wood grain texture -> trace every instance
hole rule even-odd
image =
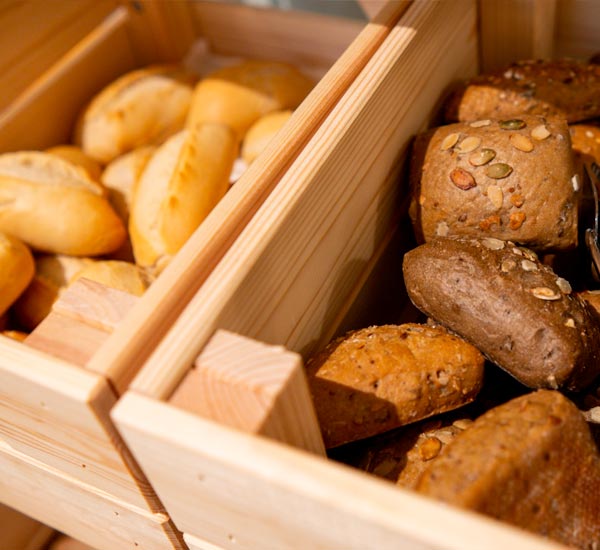
[[[504,550],[511,547],[544,550],[560,549],[564,547],[484,517],[442,505],[347,467],[293,449],[272,441],[218,425],[144,396],[129,392],[119,402],[113,414],[128,444],[132,447],[176,524],[183,531],[220,547],[240,550],[262,548],[293,549],[301,548],[392,549],[431,550],[445,548]]]
[[[102,368],[120,394],[125,390],[151,351],[148,341],[158,342],[219,261],[272,190],[345,91],[381,44],[410,2],[393,2],[372,24],[368,24],[293,115],[280,134],[280,139],[270,144],[266,151],[257,159],[190,238],[171,263],[122,323],[88,364],[88,368],[100,372]]]
[[[0,550],[40,550],[46,547],[46,545],[55,533],[54,529],[39,522],[34,519],[7,506],[0,505]]]
[[[189,534],[184,533],[184,540],[189,549],[190,550],[222,550],[222,547],[212,544],[204,540]]]
[[[217,331],[195,362],[195,368],[191,369],[172,397],[171,404],[220,423],[250,433],[266,436],[321,455],[325,454],[321,433],[309,392],[301,357],[278,346],[271,346],[225,331]]]
[[[600,3],[595,0],[558,0],[556,10],[555,55],[562,57],[566,56],[586,58],[600,51]]]
[[[133,384],[135,390],[161,399],[169,396],[215,329],[222,328],[310,355],[325,334],[329,334],[340,308],[346,302],[373,255],[389,232],[403,191],[397,180],[411,137],[427,124],[437,107],[441,91],[454,79],[474,72],[476,49],[474,2],[463,2],[458,10],[455,3],[415,2],[370,61],[263,205],[158,346]],[[470,29],[469,40],[465,40],[465,29]]]

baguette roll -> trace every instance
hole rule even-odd
[[[251,164],[267,146],[291,116],[293,111],[286,110],[284,111],[277,111],[260,118],[256,123],[252,125],[245,136],[242,146],[241,156],[247,165]]]
[[[84,169],[92,180],[99,181],[102,171],[101,165],[95,160],[83,152],[83,151],[80,147],[73,145],[60,145],[46,149],[46,152],[55,155]]]
[[[19,152],[0,155],[0,231],[9,232],[37,250],[79,256],[89,256],[110,253],[121,245],[126,235],[125,227],[106,199],[103,187],[90,179],[85,171],[69,162],[48,153],[36,152]]]
[[[131,208],[129,227],[136,263],[158,273],[181,247],[226,192],[229,186],[229,176],[238,152],[238,145],[234,134],[227,126],[220,124],[204,124],[189,128],[173,136],[158,148],[146,167],[136,187]]]
[[[17,239],[6,234],[0,233],[0,316],[4,314],[22,292],[26,289],[32,278],[35,270],[33,257],[28,247],[23,243]]]
[[[192,92],[189,77],[184,72],[172,67],[150,67],[127,73],[102,90],[91,102],[80,117],[76,133],[75,140],[89,156],[103,163],[107,163],[119,156],[133,149],[144,145],[161,143],[166,138],[182,129],[189,109]]]

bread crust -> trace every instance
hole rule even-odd
[[[0,232],[0,316],[4,314],[28,285],[33,277],[35,268],[33,257],[29,249],[26,245],[16,238]]]

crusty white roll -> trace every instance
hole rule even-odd
[[[0,233],[0,315],[3,315],[29,284],[34,274],[34,259],[28,247],[21,241],[9,235]]]
[[[232,129],[222,124],[203,124],[186,129],[172,137],[159,147],[147,165],[135,189],[130,215],[129,228],[136,263],[152,269],[156,273],[161,271],[171,258],[180,248],[226,192],[229,186],[229,177],[233,163],[238,153],[238,143]]]
[[[84,169],[92,180],[99,181],[102,171],[101,165],[97,161],[86,154],[80,147],[73,145],[57,145],[46,150],[46,152],[60,157]]]
[[[72,281],[82,278],[89,279],[100,283],[108,287],[124,291],[137,296],[141,296],[148,287],[148,281],[142,268],[132,263],[123,261],[105,260],[107,261],[96,261],[87,265],[80,271],[76,275]]]
[[[84,170],[52,154],[40,152],[19,152],[0,155],[0,230],[12,234],[37,250],[79,256],[91,256],[109,253],[117,249],[125,239],[126,233],[124,225],[110,205],[100,184],[92,181]]]
[[[81,116],[76,129],[75,142],[82,147],[84,152],[102,163],[106,163],[135,148],[150,144],[156,144],[182,129],[189,109],[192,94],[191,77],[177,67],[156,66],[132,71],[118,78],[94,97]]]
[[[205,122],[221,122],[233,128],[240,141],[253,123],[265,115],[276,110],[294,109],[300,104],[314,86],[314,82],[294,67],[286,63],[252,60],[218,70],[200,81],[195,88],[187,124],[188,126]]]
[[[246,134],[242,145],[241,154],[242,158],[249,166],[267,146],[291,116],[292,110],[285,110],[283,111],[276,111],[268,114],[262,117],[252,125]]]

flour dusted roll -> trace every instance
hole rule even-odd
[[[295,109],[309,93],[314,83],[293,66],[285,63],[253,60],[218,70],[204,78],[196,85],[187,124],[192,125],[202,122],[219,122],[229,125],[241,140],[251,125],[261,117],[273,111]]]
[[[238,143],[231,129],[221,124],[202,124],[186,129],[172,137],[159,147],[147,165],[136,187],[131,208],[129,227],[136,264],[160,271],[180,248],[226,192],[229,186],[229,177],[233,163],[238,153]]]
[[[189,75],[175,67],[149,67],[130,72],[117,79],[98,94],[84,111],[79,121],[75,139],[81,146],[84,152],[102,163],[106,163],[130,150],[144,145],[161,143],[166,138],[182,129],[189,109],[192,92]]]
[[[125,227],[107,200],[102,186],[91,180],[84,170],[52,154],[39,152],[19,152],[0,155],[0,231],[9,232],[37,250],[79,256],[91,256],[109,253],[117,249],[125,239],[126,233]]]
[[[33,258],[31,253],[26,245],[14,237],[0,233],[0,316],[3,315],[12,304],[25,289],[33,277],[35,268]]]

